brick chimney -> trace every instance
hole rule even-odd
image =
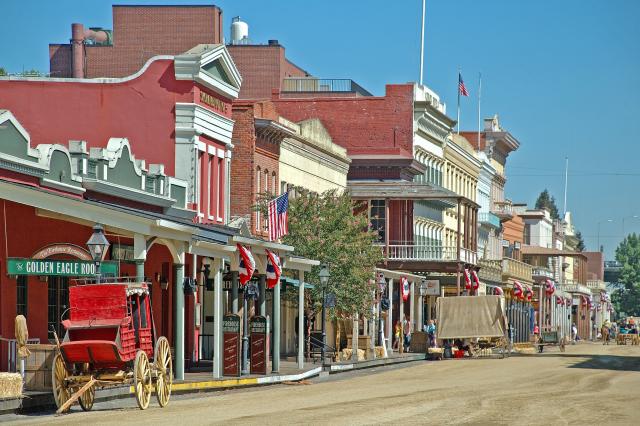
[[[72,26],[72,36],[71,40],[72,54],[72,78],[84,78],[84,29],[82,24],[74,23]]]

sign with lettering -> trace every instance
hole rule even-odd
[[[111,259],[114,260],[126,262],[135,262],[134,255],[134,247],[131,245],[124,245],[116,243],[112,245],[111,250]]]
[[[205,92],[201,91],[200,94],[200,101],[206,105],[212,107],[213,109],[225,114],[227,110],[227,106],[225,102]]]
[[[51,244],[42,248],[32,255],[32,259],[44,259],[56,255],[62,255],[71,256],[77,258],[81,260],[91,261],[92,259],[90,253],[85,249],[79,246],[71,244],[59,244]]]
[[[430,296],[439,296],[440,294],[440,284],[439,280],[427,280],[425,281],[426,285],[426,288],[425,295]]]
[[[250,370],[250,374],[267,374],[267,367],[269,350],[268,346],[267,323],[266,318],[262,316],[255,316],[251,318],[249,326],[250,332],[250,351],[251,355]]]
[[[94,277],[96,274],[96,266],[94,262],[78,260],[62,260],[19,258],[7,258],[7,275],[14,275],[58,276],[85,277]],[[101,274],[107,276],[118,276],[118,264],[115,262],[101,262]]]
[[[228,314],[223,316],[223,374],[226,376],[240,376],[240,315]]]

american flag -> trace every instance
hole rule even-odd
[[[461,73],[459,73],[459,84],[458,86],[459,90],[459,94],[463,96],[468,97],[469,95],[462,78]]]
[[[269,202],[268,207],[269,235],[270,240],[273,241],[277,240],[288,233],[288,193],[285,193]]]

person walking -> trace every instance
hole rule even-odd
[[[405,315],[405,316],[403,320],[402,325],[404,341],[404,349],[405,353],[410,351],[411,333],[411,323],[410,319],[408,315]]]
[[[395,349],[399,349],[399,345],[401,334],[401,326],[400,321],[395,322],[394,333],[394,340],[392,348]]]
[[[608,321],[605,321],[605,322],[602,326],[601,330],[603,345],[609,345],[610,334]]]
[[[575,323],[573,323],[572,326],[572,343],[575,344],[578,339],[578,332],[577,327]]]
[[[428,344],[430,348],[434,348],[437,347],[436,336],[436,326],[434,320],[430,319],[432,320],[429,320],[425,330],[429,339]]]

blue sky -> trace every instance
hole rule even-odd
[[[562,211],[565,156],[569,157],[568,209],[572,212],[575,224],[583,233],[589,250],[597,250],[598,224],[600,220],[600,239],[609,258],[622,236],[622,220],[625,216],[625,231],[640,232],[640,219],[629,218],[640,213],[640,165],[640,102],[640,25],[640,0],[551,0],[525,1],[501,0],[427,0],[427,18],[425,40],[425,83],[441,95],[452,118],[456,115],[457,70],[460,66],[471,97],[463,99],[461,123],[463,129],[477,129],[477,72],[483,75],[482,116],[499,114],[502,123],[521,143],[521,148],[509,157],[507,168],[507,196],[517,202],[533,203],[541,190],[548,187]],[[421,0],[386,1],[293,1],[222,0],[214,2],[224,10],[225,34],[228,38],[230,18],[239,14],[250,26],[250,37],[255,43],[277,38],[286,48],[288,58],[314,75],[327,78],[351,78],[375,94],[384,94],[384,85],[418,80]],[[71,22],[111,28],[111,1],[96,0],[15,1],[3,0],[0,16],[0,65],[13,72],[34,68],[48,72],[48,43],[68,42]],[[116,4],[211,4],[207,1],[117,0]]]

